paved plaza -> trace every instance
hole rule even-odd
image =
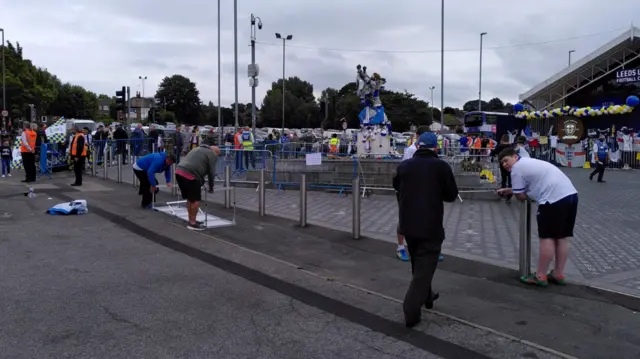
[[[640,199],[640,174],[633,172],[612,171],[606,173],[607,184],[588,181],[588,169],[566,169],[565,172],[569,175],[579,192],[580,206],[570,260],[567,271],[571,279],[615,290],[640,296],[640,210],[636,209]],[[517,200],[512,203],[468,200],[446,205],[444,224],[448,238],[444,243],[445,253],[513,268],[518,267],[519,229],[519,214],[522,206]],[[352,197],[315,191],[308,191],[308,221],[312,224],[345,231],[352,231]],[[361,201],[361,227],[363,235],[394,243],[397,218],[397,204],[394,196],[374,195]],[[299,219],[299,190],[278,191],[266,190],[266,214],[295,219]],[[258,194],[255,189],[238,188],[236,203],[239,208],[258,211]],[[532,208],[532,232],[534,257],[537,252],[537,229],[535,221],[535,203]],[[212,195],[214,201],[223,203],[223,192]],[[394,247],[390,246],[390,252],[394,252]]]
[[[640,296],[640,232],[640,210],[634,210],[640,202],[640,174],[636,171],[607,171],[604,178],[608,183],[601,184],[588,179],[589,169],[565,168],[565,172],[572,180],[579,192],[580,200],[578,218],[567,273],[572,280],[624,293]],[[520,202],[466,200],[445,205],[445,226],[447,237],[443,247],[446,254],[517,269],[518,263]],[[352,226],[352,197],[318,191],[308,191],[308,223],[350,233]],[[361,231],[364,236],[394,243],[397,219],[397,205],[394,195],[373,195],[361,201]],[[299,190],[293,189],[276,191],[269,188],[266,192],[266,214],[295,220],[299,219]],[[240,208],[258,212],[258,193],[256,189],[236,187],[236,205]],[[535,219],[535,203],[532,207],[532,245],[534,270],[537,257],[537,229]],[[212,202],[223,203],[224,195],[221,190],[208,197]],[[129,167],[123,167],[123,181],[130,183],[133,178]],[[111,168],[109,174],[110,179],[116,179],[116,168]],[[390,245],[390,254],[394,254],[394,247]],[[222,187],[222,183],[217,183],[216,187]]]

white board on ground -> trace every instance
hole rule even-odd
[[[197,221],[204,223],[207,228],[216,228],[230,226],[234,225],[234,223],[230,221],[221,218],[210,214],[205,215],[205,212],[200,211],[196,218]],[[181,219],[188,222],[188,216],[187,209],[184,207],[173,205],[175,206],[163,206],[153,208],[156,210]]]

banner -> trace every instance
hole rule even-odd
[[[582,168],[585,163],[585,152],[582,147],[581,143],[574,144],[570,145],[563,143],[558,143],[558,146],[556,150],[556,160],[561,166],[577,168]]]
[[[616,72],[616,83],[635,83],[640,82],[640,68],[635,68],[637,69],[630,69],[620,70]]]

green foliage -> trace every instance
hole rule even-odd
[[[12,119],[30,119],[30,104],[34,105],[37,117],[46,115],[94,119],[98,121],[98,96],[94,93],[86,90],[82,87],[70,84],[64,84],[54,75],[42,68],[36,67],[30,60],[23,58],[23,50],[19,43],[13,44],[7,40],[5,51],[7,106]]]
[[[162,102],[167,111],[173,112],[180,123],[186,123],[196,125],[202,124],[203,120],[202,104],[196,84],[186,77],[181,75],[176,74],[169,77],[165,77],[161,82],[155,96],[158,99]]]

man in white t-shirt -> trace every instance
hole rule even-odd
[[[508,148],[499,153],[499,160],[506,170],[511,171],[512,188],[505,188],[497,191],[502,194],[513,194],[520,200],[534,199],[538,203],[537,220],[540,243],[539,259],[537,272],[529,276],[522,277],[521,282],[546,287],[549,281],[561,285],[566,285],[564,272],[569,250],[568,237],[573,237],[573,231],[577,215],[578,199],[577,191],[568,177],[557,167],[545,161],[529,158],[520,157],[514,149]],[[547,270],[555,255],[555,268],[547,276]]]

